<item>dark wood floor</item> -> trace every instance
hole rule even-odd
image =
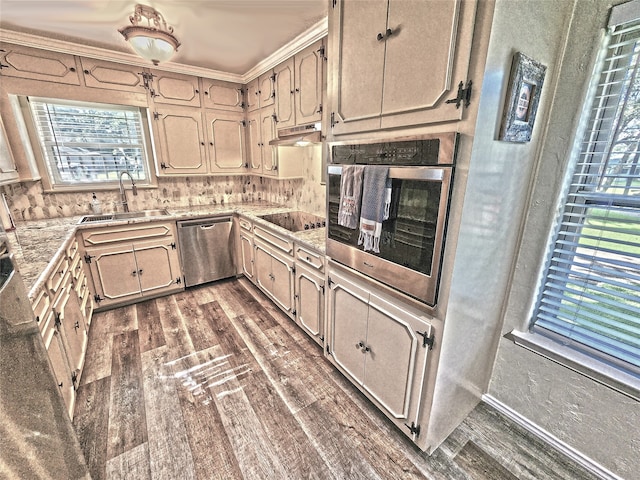
[[[193,289],[179,294],[97,314],[92,323],[84,371],[76,405],[74,424],[93,479],[358,479],[487,479],[544,478],[573,479],[594,478],[486,405],[480,405],[431,457],[419,451],[339,373],[324,359],[321,349],[246,280],[229,280]]]

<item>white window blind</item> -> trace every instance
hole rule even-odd
[[[533,321],[533,331],[549,334],[565,343],[636,374],[640,371],[640,73],[637,68],[640,49],[640,21],[632,20],[610,27],[603,63],[580,152],[567,196],[564,210],[554,237],[546,272]]]
[[[53,186],[67,186],[80,184],[113,183],[118,181],[119,172],[129,171],[134,178],[144,183],[148,180],[143,124],[140,110],[135,107],[71,102],[30,97],[28,100],[36,128],[44,160]]]

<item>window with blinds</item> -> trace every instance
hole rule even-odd
[[[120,172],[128,171],[134,179],[143,184],[149,180],[145,143],[145,133],[140,108],[115,105],[93,104],[28,97],[29,105],[52,186],[76,186],[80,184],[105,184],[118,182]]]
[[[640,78],[638,70],[638,57],[640,53],[640,20],[627,20],[610,25],[603,52],[601,67],[588,117],[587,126],[569,188],[563,213],[559,220],[533,321],[533,331],[550,335],[571,346],[635,374],[640,372]],[[620,18],[614,10],[613,20]]]

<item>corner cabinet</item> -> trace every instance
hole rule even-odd
[[[95,300],[99,308],[130,303],[149,297],[164,295],[183,290],[174,224],[166,223],[149,223],[143,224],[99,228],[82,231],[82,240],[84,248],[84,258],[90,270],[95,292]]]
[[[365,278],[353,275],[331,267],[328,276],[328,307],[326,354],[329,360],[390,418],[404,433],[415,441],[420,432],[419,418],[430,347],[434,332],[428,318],[394,298],[389,297],[381,288],[368,282]]]
[[[456,102],[459,93],[464,96],[463,90],[468,86],[467,79],[476,10],[476,0],[440,0],[436,9],[431,2],[409,2],[401,0],[377,0],[373,3],[354,0],[336,0],[329,16],[329,28],[332,50],[329,56],[331,63],[329,93],[331,100],[331,131],[334,135],[373,130],[461,120],[464,110],[464,100]]]

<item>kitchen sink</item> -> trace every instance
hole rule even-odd
[[[290,231],[295,232],[325,227],[326,223],[325,218],[305,212],[299,211],[290,212],[262,215],[258,216],[267,221]]]
[[[109,214],[101,214],[89,215],[82,217],[78,223],[88,223],[110,221],[117,220],[142,218],[171,215],[167,209],[152,209],[150,210],[146,210],[130,212],[124,212]]]

